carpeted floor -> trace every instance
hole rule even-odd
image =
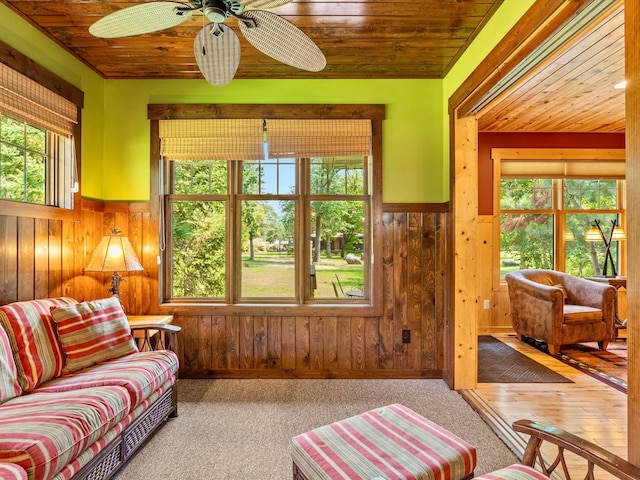
[[[478,339],[478,383],[572,383],[572,381],[514,349],[490,335],[480,335]]]
[[[600,350],[596,342],[588,342],[570,345],[564,345],[556,357],[563,362],[627,394],[627,339],[620,339],[610,343],[606,351]],[[533,339],[526,339],[529,344],[548,354],[547,344]]]
[[[458,393],[451,390],[440,380],[335,380],[179,380],[179,416],[162,427],[119,476],[118,480],[166,479],[171,480],[211,479],[222,480],[288,480],[292,478],[289,445],[291,437],[316,427],[392,403],[401,403],[456,434],[477,448],[478,464],[476,476],[516,462],[516,458]]]

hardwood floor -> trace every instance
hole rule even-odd
[[[479,384],[475,390],[462,392],[465,397],[485,418],[498,434],[515,452],[522,452],[526,442],[510,429],[511,422],[521,419],[537,420],[559,427],[590,441],[623,458],[627,459],[627,395],[522,342],[518,341],[515,337],[506,335],[493,335],[508,345],[555,371],[572,380],[575,383],[531,384],[491,384],[487,383]],[[603,473],[595,477],[599,479],[614,478]],[[568,460],[577,466],[577,460]],[[579,469],[583,469],[580,461]]]

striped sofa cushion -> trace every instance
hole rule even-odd
[[[8,337],[4,329],[0,327],[0,404],[21,394],[22,390],[18,382],[16,367]],[[0,479],[3,478],[0,474]]]
[[[0,479],[5,480],[28,480],[27,474],[25,470],[21,466],[14,464],[4,463],[0,463]]]
[[[516,464],[496,471],[475,477],[475,480],[549,480],[549,477],[534,469],[528,466]]]
[[[60,376],[64,365],[64,356],[50,312],[51,307],[75,304],[74,298],[60,298],[44,299],[13,303],[0,307],[0,325],[7,333],[13,354],[18,374],[18,380],[22,389],[28,391],[49,380]]]
[[[175,378],[178,368],[178,356],[172,351],[159,350],[161,351],[138,352],[89,367],[81,371],[72,373],[51,381],[39,387],[38,392],[59,392],[98,386],[118,385],[126,388],[130,395],[132,407],[136,407],[163,384],[170,380]]]
[[[22,396],[5,403],[0,410],[0,462],[16,463],[24,468],[32,480],[48,480],[92,444],[100,438],[129,413],[130,409],[129,395],[123,387],[113,386],[58,393],[41,393],[37,392]]]
[[[75,475],[104,449],[115,437],[121,433],[138,418],[147,411],[151,404],[160,398],[171,386],[173,382],[164,385],[157,390],[148,398],[137,407],[119,423],[102,437],[92,444],[90,447],[68,464],[51,479],[53,480],[69,480]]]
[[[74,305],[52,309],[53,319],[56,323],[59,337],[66,357],[66,363],[63,372],[67,373],[82,369],[97,363],[129,354],[138,351],[125,315],[118,297],[111,297],[106,299],[84,302]]]
[[[291,443],[292,460],[307,478],[316,480],[353,479],[371,479],[377,477],[398,480],[407,479],[460,480],[472,474],[476,465],[476,450],[465,441],[399,403],[372,410],[350,418],[324,426],[294,437]]]

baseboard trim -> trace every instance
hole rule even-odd
[[[179,375],[181,379],[254,379],[258,378],[271,379],[443,379],[442,370],[430,370],[412,369],[404,370],[390,369],[368,370],[317,370],[295,369],[263,369],[204,370],[180,369]]]

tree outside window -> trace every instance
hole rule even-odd
[[[501,236],[500,262],[501,280],[509,270],[528,268],[556,269],[581,277],[601,275],[605,254],[604,242],[587,242],[584,235],[598,219],[607,231],[613,226],[612,221],[619,223],[621,211],[619,194],[620,184],[619,180],[595,179],[564,179],[502,178],[500,184],[500,214]],[[619,245],[612,243],[613,258],[619,263]],[[563,264],[558,260],[563,258]]]

